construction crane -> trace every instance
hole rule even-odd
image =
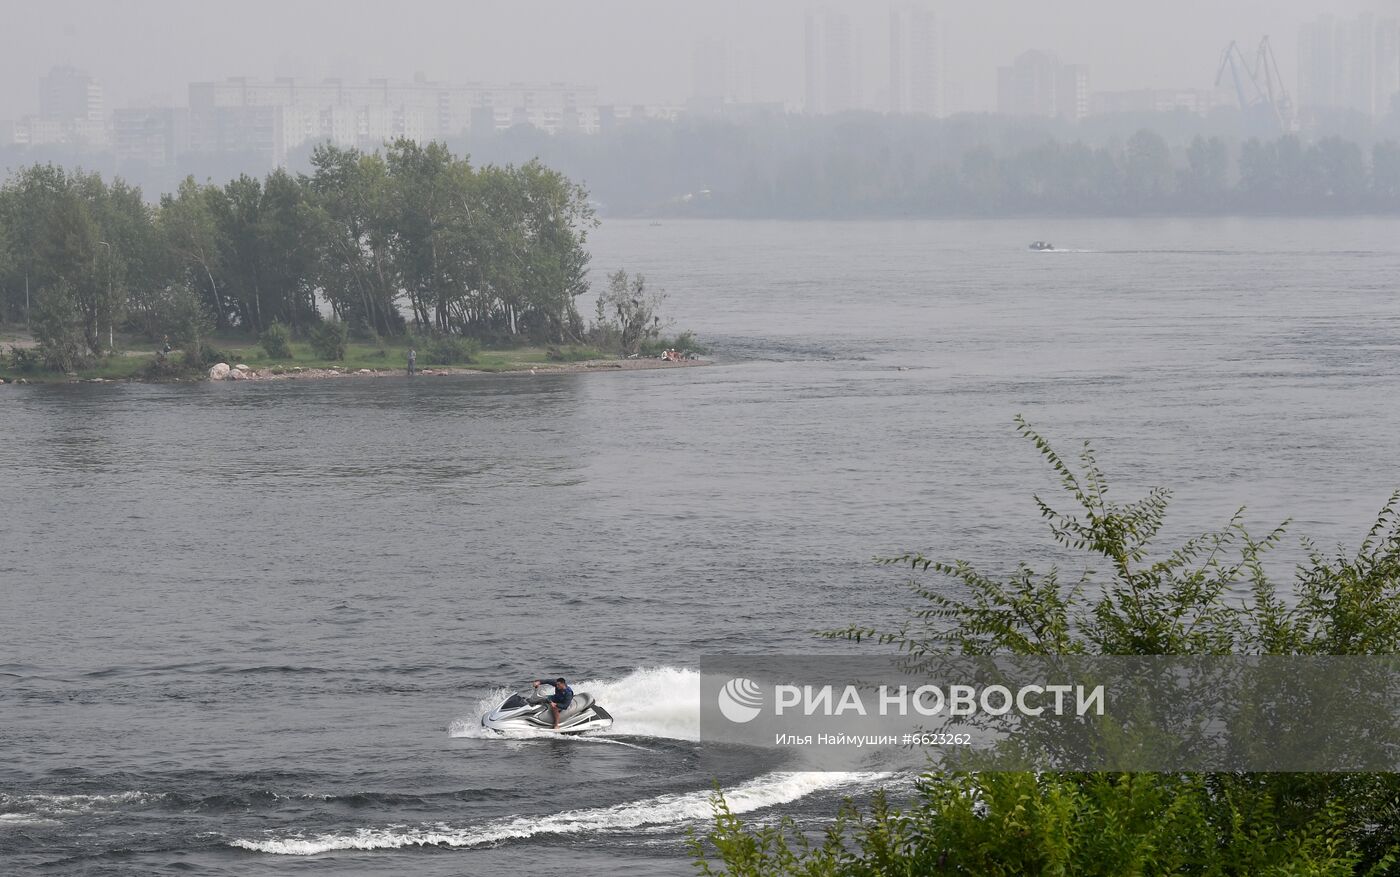
[[[1221,59],[1215,82],[1219,88],[1228,69],[1231,75],[1241,110],[1251,124],[1274,133],[1294,132],[1297,128],[1292,104],[1269,39],[1267,35],[1261,39],[1252,62],[1244,53],[1236,41],[1231,41]]]

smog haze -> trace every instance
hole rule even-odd
[[[107,107],[184,104],[188,83],[239,76],[405,80],[417,74],[440,81],[545,81],[597,86],[601,101],[622,104],[681,104],[696,91],[696,51],[706,44],[723,47],[729,98],[801,106],[803,98],[803,21],[808,12],[830,10],[847,14],[855,31],[863,102],[877,109],[888,67],[889,9],[910,3],[778,0],[759,3],[622,0],[465,3],[421,0],[397,3],[251,0],[237,4],[191,3],[172,0],[11,3],[11,20],[0,41],[0,119],[22,117],[38,110],[38,77],[59,64],[83,69],[104,86]],[[1247,45],[1271,34],[1290,86],[1299,24],[1326,12],[1342,18],[1368,11],[1385,14],[1387,4],[1350,0],[1246,0],[1161,3],[1074,0],[1054,4],[991,0],[977,4],[928,3],[945,33],[949,110],[994,111],[996,68],[1028,48],[1051,50],[1067,62],[1089,66],[1095,89],[1204,88],[1211,86],[1222,49],[1233,39]]]

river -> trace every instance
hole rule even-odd
[[[1360,219],[917,222],[607,222],[592,235],[595,277],[625,266],[667,293],[665,313],[712,348],[709,368],[570,375],[514,375],[166,385],[56,385],[0,388],[0,871],[81,874],[494,873],[516,865],[579,873],[687,874],[686,829],[703,826],[714,780],[751,817],[817,821],[886,778],[797,772],[768,756],[736,757],[718,778],[700,765],[694,672],[707,652],[829,652],[810,632],[855,621],[893,625],[910,602],[903,574],[871,559],[914,549],[999,569],[1057,560],[1030,494],[1054,495],[1054,480],[1012,423],[1019,413],[1070,454],[1091,440],[1122,501],[1155,484],[1176,490],[1165,539],[1221,524],[1241,505],[1257,532],[1294,518],[1275,566],[1286,576],[1300,537],[1355,544],[1400,480],[1400,220]],[[477,727],[481,711],[532,677],[569,674],[619,719],[611,735],[573,740],[503,740]],[[1029,252],[1033,239],[1051,239],[1060,251]]]

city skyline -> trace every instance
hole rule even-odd
[[[1027,49],[1043,49],[1092,69],[1095,86],[1112,91],[1207,88],[1222,50],[1232,38],[1246,44],[1272,33],[1285,69],[1298,71],[1298,29],[1323,13],[1346,19],[1365,12],[1384,13],[1386,4],[1366,0],[1258,2],[1250,0],[1218,5],[1189,0],[1165,10],[1134,4],[1130,11],[1103,0],[1072,0],[1051,10],[1003,0],[990,0],[973,8],[933,3],[776,0],[749,6],[732,1],[707,4],[602,0],[583,9],[552,0],[522,10],[500,2],[408,4],[409,15],[395,16],[370,3],[303,2],[289,6],[253,0],[236,12],[219,6],[192,10],[169,0],[121,0],[100,6],[62,0],[39,8],[23,9],[0,52],[0,118],[16,119],[39,112],[34,77],[54,66],[84,68],[104,84],[108,108],[181,104],[188,81],[220,81],[233,76],[408,80],[418,73],[433,81],[566,82],[595,86],[603,103],[682,105],[695,95],[695,60],[705,44],[722,46],[728,96],[802,109],[807,100],[805,21],[813,14],[845,17],[852,31],[850,68],[858,105],[877,110],[900,102],[891,89],[894,47],[888,22],[894,9],[930,9],[948,39],[940,101],[945,112],[994,110],[997,100],[997,69]]]
[[[992,68],[996,99],[987,107],[967,107],[963,80],[950,73],[950,46],[965,43],[950,19],[925,0],[894,0],[884,5],[877,67],[869,65],[871,22],[833,4],[809,7],[791,26],[800,32],[802,93],[799,101],[763,101],[755,55],[726,36],[699,36],[689,59],[688,97],[663,103],[611,102],[587,81],[434,79],[419,71],[411,77],[317,76],[280,62],[273,76],[241,75],[184,83],[184,99],[114,106],[99,75],[62,63],[37,77],[38,111],[13,119],[0,118],[0,146],[37,147],[61,145],[153,168],[173,167],[184,154],[253,156],[274,166],[285,165],[292,151],[317,142],[369,149],[400,138],[423,142],[529,125],[546,133],[596,133],[625,118],[797,112],[820,115],[859,110],[940,117],[968,110],[1076,122],[1099,114],[1185,112],[1200,116],[1237,105],[1249,118],[1245,127],[1254,132],[1334,129],[1350,115],[1377,120],[1400,110],[1400,18],[1361,11],[1350,18],[1325,12],[1299,22],[1295,40],[1297,67],[1285,75],[1264,40],[1254,56],[1242,47],[1228,54],[1209,86],[1122,87],[1076,57],[1063,57],[1046,42],[1021,49]]]

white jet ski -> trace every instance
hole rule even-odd
[[[554,727],[548,697],[536,694],[514,693],[499,706],[481,717],[482,727],[502,732],[537,731],[565,734],[576,734],[609,728],[613,723],[613,717],[593,700],[592,694],[576,693],[570,706],[560,714],[559,727]]]

